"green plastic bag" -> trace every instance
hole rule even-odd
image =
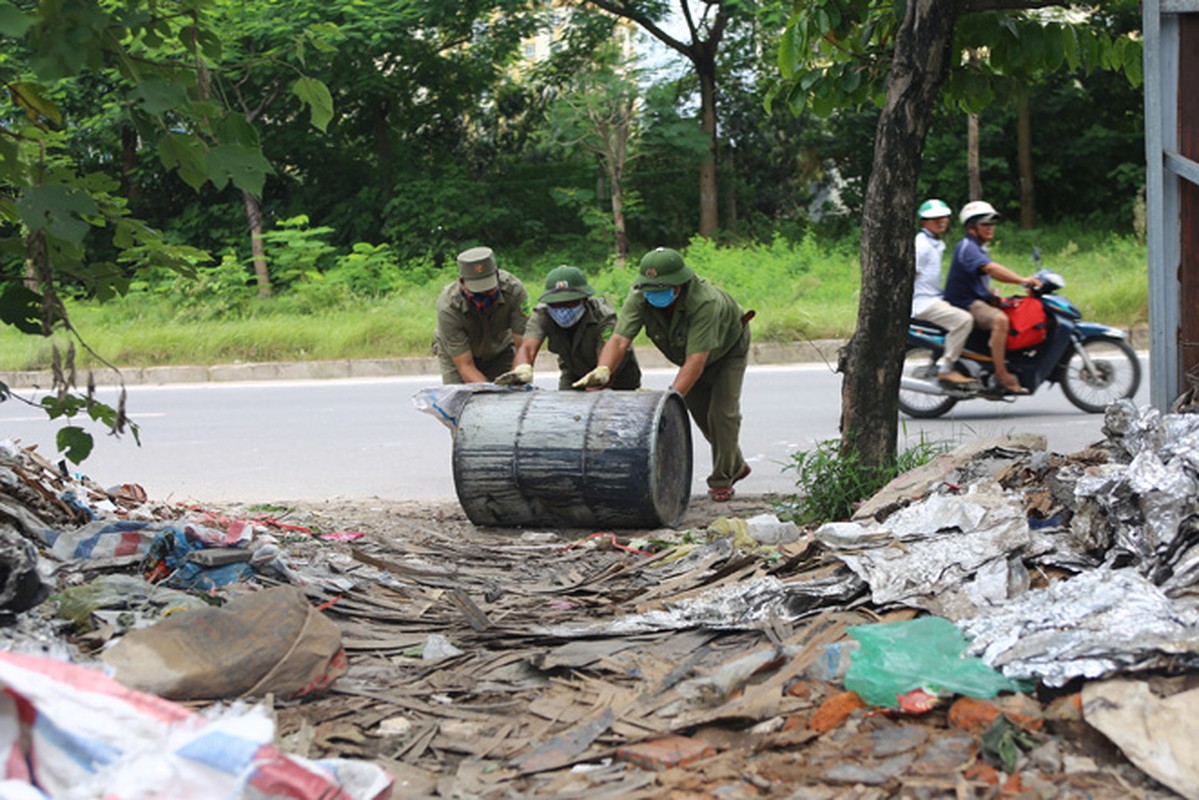
[[[962,656],[969,642],[953,623],[941,617],[927,616],[912,620],[850,627],[846,632],[862,645],[854,654],[845,678],[845,689],[856,692],[866,703],[876,706],[898,707],[897,695],[921,688],[934,695],[959,694],[981,699],[992,698],[1002,691],[1020,691],[1019,684],[986,665],[980,658]]]

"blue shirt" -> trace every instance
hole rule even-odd
[[[989,277],[981,269],[992,261],[987,248],[968,234],[955,247],[951,261],[944,291],[945,300],[956,307],[968,309],[971,303],[977,300],[989,301],[993,296]]]

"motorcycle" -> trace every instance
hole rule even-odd
[[[1059,384],[1068,401],[1087,413],[1101,413],[1110,402],[1134,396],[1141,382],[1141,363],[1122,330],[1082,319],[1082,312],[1066,298],[1055,293],[1065,287],[1065,280],[1055,272],[1040,268],[1040,253],[1034,248],[1033,256],[1041,286],[1030,290],[1030,295],[1042,302],[1046,315],[1046,336],[1040,344],[1007,352],[1007,366],[1030,396],[1046,382]],[[995,378],[987,330],[972,330],[956,368],[975,379],[975,383],[949,387],[938,382],[937,362],[944,350],[945,329],[913,318],[909,326],[904,366],[899,396],[899,409],[912,418],[935,418],[946,414],[960,401],[978,399],[1009,403],[1021,395],[1010,394]]]

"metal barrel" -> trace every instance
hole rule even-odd
[[[673,391],[607,391],[587,392],[540,391],[473,394],[460,411],[453,442],[453,472],[457,496],[470,521],[476,525],[509,526],[553,525],[573,527],[648,528],[672,526],[684,515],[690,498],[693,462],[690,424],[683,398]]]

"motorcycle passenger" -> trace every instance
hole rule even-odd
[[[617,314],[605,298],[595,295],[582,270],[574,266],[562,265],[550,270],[545,281],[545,291],[539,299],[516,355],[512,371],[500,376],[495,382],[500,385],[531,383],[533,376],[533,365],[543,341],[548,342],[548,349],[557,355],[560,374],[558,390],[567,390],[596,365],[600,352],[616,326]],[[640,387],[641,372],[634,353],[630,348],[619,367],[612,372],[610,386],[614,389],[636,389]]]
[[[965,234],[954,250],[943,296],[950,304],[970,312],[978,328],[991,331],[989,341],[996,379],[1005,391],[1012,394],[1027,394],[1028,390],[1021,386],[1017,377],[1009,371],[1006,362],[1007,339],[1010,327],[1008,317],[997,307],[1000,297],[991,287],[991,280],[1020,285],[1027,288],[1040,286],[1041,281],[1035,277],[1022,276],[991,258],[986,246],[993,240],[998,213],[988,202],[972,201],[964,206],[958,214],[965,228]]]
[[[928,199],[918,207],[920,229],[915,238],[915,277],[911,317],[940,326],[946,330],[944,353],[938,361],[938,381],[950,387],[960,387],[975,383],[973,378],[958,371],[956,366],[973,325],[973,317],[968,311],[953,306],[943,298],[941,282],[942,261],[945,244],[942,237],[947,230],[952,212],[948,205],[938,199]]]

